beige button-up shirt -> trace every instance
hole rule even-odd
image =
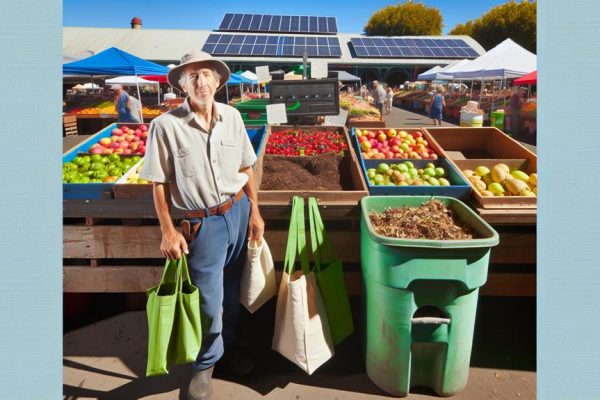
[[[150,125],[144,165],[140,173],[141,178],[156,182],[169,183],[172,203],[175,207],[185,210],[200,210],[220,204],[236,193],[247,183],[248,176],[238,170],[252,166],[256,160],[256,156],[246,131],[240,114],[236,109],[227,105],[215,102],[213,128],[209,133],[202,128],[187,99],[182,106],[154,119]]]

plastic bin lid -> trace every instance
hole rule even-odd
[[[499,235],[493,228],[473,211],[463,202],[454,198],[442,196],[368,196],[361,199],[361,215],[367,227],[369,235],[377,242],[382,244],[394,246],[429,248],[443,249],[458,248],[479,248],[496,246],[499,242]],[[429,201],[432,197],[446,204],[463,223],[479,234],[480,238],[468,240],[445,240],[415,239],[395,238],[383,236],[376,233],[368,215],[372,211],[381,212],[385,209],[406,206],[413,207],[417,207],[423,203]]]

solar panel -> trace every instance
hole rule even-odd
[[[202,50],[214,55],[243,56],[268,56],[291,57],[302,57],[305,51],[311,57],[337,57],[341,56],[341,50],[338,38],[334,37],[294,36],[270,35],[256,35],[210,34]]]
[[[242,14],[226,13],[219,27],[218,31],[255,32],[270,32],[293,33],[332,34],[337,33],[337,23],[335,17],[303,16],[272,15],[252,14]]]
[[[473,58],[479,56],[478,52],[469,46],[465,41],[458,39],[428,39],[401,37],[358,37],[350,39],[356,57],[367,57],[400,58],[404,57],[423,58]]]

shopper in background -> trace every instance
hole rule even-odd
[[[393,92],[391,87],[388,85],[386,89],[385,104],[386,114],[390,114],[392,109],[393,96]]]
[[[431,97],[430,116],[432,118],[434,126],[437,125],[441,126],[443,108],[445,107],[445,102],[443,94],[444,94],[444,90],[443,86],[438,86],[436,89],[436,93]]]
[[[511,109],[511,134],[519,134],[520,115],[519,115],[521,107],[524,102],[524,89],[519,87],[518,88],[514,88],[512,98],[511,96],[511,101],[510,105]]]
[[[254,363],[249,354],[235,343],[235,326],[239,313],[240,281],[246,253],[248,239],[261,240],[264,230],[264,222],[259,211],[253,167],[256,157],[239,111],[228,105],[214,102],[215,93],[225,85],[231,72],[225,63],[204,52],[193,50],[181,58],[180,64],[168,72],[169,84],[188,95],[182,105],[154,119],[150,126],[144,165],[139,177],[153,181],[153,196],[162,234],[160,249],[163,255],[170,259],[177,259],[186,252],[192,283],[199,288],[203,331],[201,349],[195,362],[192,377],[188,389],[188,400],[205,400],[211,398],[213,365],[222,358],[235,375],[245,375],[253,369]],[[183,213],[182,234],[175,228],[171,212],[171,205]]]
[[[135,97],[131,95],[129,95],[130,111],[132,122],[141,123],[143,122],[143,116],[142,105],[140,101]]]
[[[122,85],[118,84],[110,85],[114,93],[114,101],[115,105],[118,115],[118,122],[142,122],[138,113],[137,117],[132,113],[131,108],[131,101],[129,94],[124,90]]]
[[[379,111],[382,116],[383,114],[383,110],[386,94],[385,90],[383,88],[379,82],[379,81],[376,80],[372,82],[372,94],[374,101],[375,105]]]
[[[366,85],[362,85],[360,89],[360,96],[364,99],[362,100],[367,100],[369,95],[369,92]]]

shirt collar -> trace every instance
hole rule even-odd
[[[194,113],[189,102],[189,97],[186,97],[182,105],[185,114],[184,119],[185,123],[189,123],[196,118]],[[216,124],[216,122],[222,122],[223,118],[218,106],[218,103],[213,100],[213,119],[211,125],[213,128]],[[201,128],[200,124],[196,124]]]

